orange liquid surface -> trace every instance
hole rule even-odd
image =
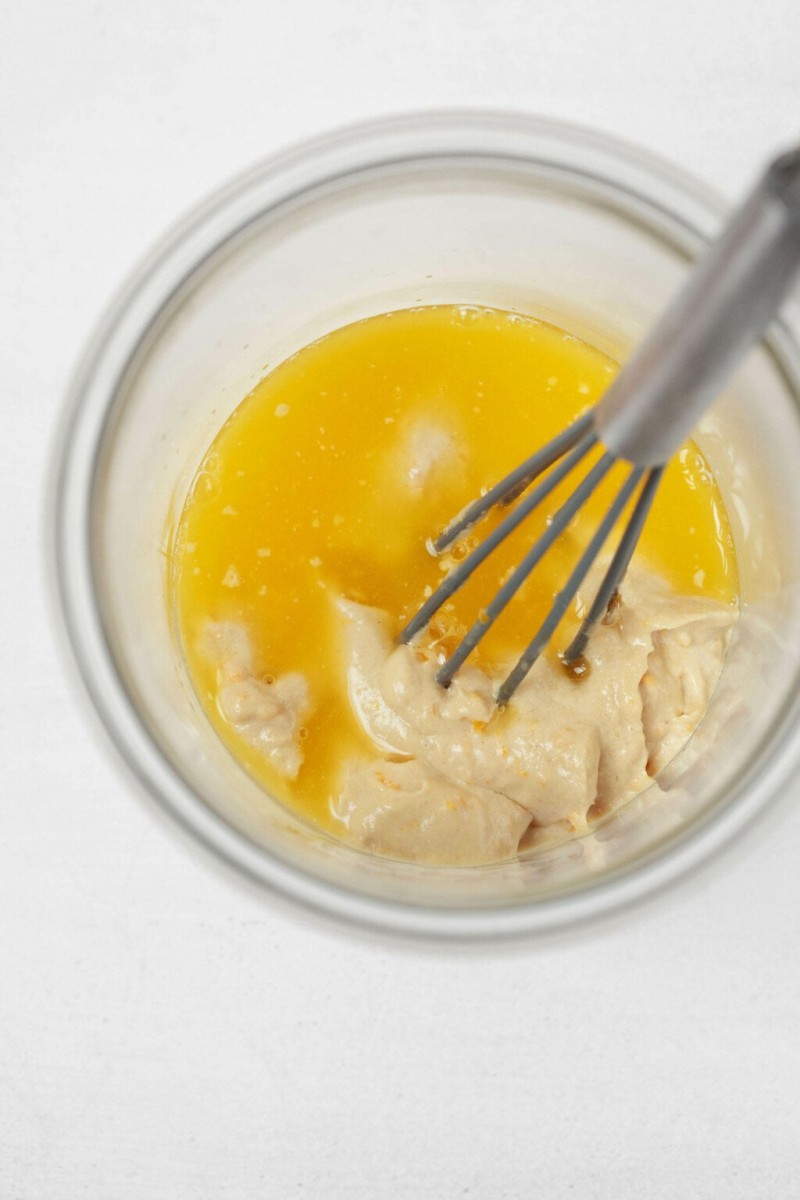
[[[435,306],[384,314],[347,326],[307,347],[266,376],[232,414],[201,463],[172,539],[171,594],[189,673],[210,721],[236,757],[266,788],[314,822],[335,830],[330,808],[343,763],[368,745],[353,715],[345,689],[343,648],[334,599],[337,594],[384,608],[395,617],[398,631],[442,578],[444,572],[506,514],[493,514],[447,557],[434,559],[425,545],[457,512],[600,398],[619,367],[604,354],[564,331],[518,314],[466,306]],[[680,592],[736,602],[737,572],[727,516],[711,471],[691,441],[668,465],[637,552],[638,560],[658,571]],[[297,670],[307,677],[313,704],[303,742],[305,761],[296,782],[288,784],[222,719],[216,708],[216,672],[198,651],[199,633],[207,620],[236,620],[248,627],[259,672],[271,676]],[[606,509],[625,472],[620,465],[598,490],[511,603],[479,650],[485,662],[513,660],[527,645]],[[576,483],[572,478],[495,553],[447,606],[431,635],[449,649],[463,625],[470,625]],[[424,425],[451,439],[422,488],[411,487],[409,447]],[[554,649],[563,648],[580,615],[573,607],[555,636]]]

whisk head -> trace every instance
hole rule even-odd
[[[511,505],[546,471],[550,471],[468,557],[454,569],[402,630],[399,641],[408,644],[496,548],[535,510],[599,443],[591,410],[572,424],[459,514],[433,544],[435,553],[443,552],[497,504]],[[614,527],[638,487],[638,498],[593,602],[573,640],[560,657],[568,667],[580,661],[592,631],[605,614],[628,567],[662,475],[663,465],[647,469],[633,466],[563,588],[559,592],[540,627],[497,693],[497,704],[506,704],[545,648]],[[615,464],[615,456],[605,451],[571,494],[489,604],[484,609],[435,677],[445,688],[540,561]]]

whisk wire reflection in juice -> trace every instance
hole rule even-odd
[[[342,328],[307,347],[266,376],[231,415],[200,466],[174,534],[171,556],[172,599],[189,673],[210,721],[234,754],[267,790],[322,827],[337,831],[332,805],[343,763],[371,746],[353,714],[344,681],[346,668],[336,598],[341,596],[388,611],[400,629],[451,568],[503,514],[493,514],[437,560],[428,551],[429,538],[461,508],[600,398],[618,365],[596,349],[561,329],[520,314],[470,306],[434,306],[382,314]],[[681,593],[735,603],[737,592],[736,566],[728,521],[716,484],[700,449],[690,441],[668,465],[636,555]],[[215,667],[200,650],[203,625],[210,621],[233,621],[247,628],[252,641],[255,673],[269,678],[296,671],[308,681],[311,707],[303,729],[303,764],[295,782],[288,782],[217,710]],[[591,498],[479,647],[478,661],[493,665],[517,659],[604,514],[624,468],[618,467]],[[425,636],[447,654],[537,537],[570,490],[569,480],[484,565],[447,604]],[[583,614],[577,605],[556,635],[556,650]]]

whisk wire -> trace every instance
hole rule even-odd
[[[441,553],[456,541],[460,535],[482,518],[491,508],[500,503],[509,504],[520,495],[534,480],[583,439],[592,429],[592,413],[588,412],[574,422],[531,456],[465,509],[432,544],[436,553]]]
[[[566,584],[556,597],[544,621],[513,669],[498,691],[497,703],[501,706],[507,703],[529,672],[552,636],[573,600],[580,586],[629,501],[645,472],[643,468],[634,467],[631,471],[571,574]]]
[[[463,584],[493,551],[558,485],[592,448],[597,440],[596,435],[590,431],[572,451],[488,536],[457,568],[448,575],[440,586],[422,606],[398,636],[400,643],[407,643],[424,628],[439,609]]]
[[[481,640],[539,562],[550,548],[611,468],[616,459],[606,451],[560,509],[544,533],[534,544],[506,582],[499,590],[492,601],[480,615],[451,655],[436,674],[436,681],[446,688],[464,661]]]
[[[576,635],[561,657],[566,665],[574,664],[583,654],[594,627],[604,617],[629,565],[654,499],[655,493],[663,475],[664,466],[649,470],[633,511],[619,544],[593,602]]]

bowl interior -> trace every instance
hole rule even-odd
[[[265,372],[308,342],[350,321],[389,309],[444,302],[496,305],[548,318],[621,358],[639,338],[681,282],[715,214],[672,179],[640,164],[634,169],[618,149],[570,141],[556,153],[531,133],[524,147],[445,150],[425,145],[415,154],[340,153],[338,163],[297,161],[257,174],[172,241],[133,288],[92,365],[91,393],[98,421],[86,444],[90,586],[84,601],[95,608],[120,696],[97,696],[110,710],[123,694],[149,753],[160,760],[186,801],[182,819],[194,823],[190,809],[212,815],[247,843],[251,870],[265,880],[310,878],[380,902],[453,911],[539,905],[643,865],[731,803],[768,762],[794,696],[800,660],[800,531],[793,515],[800,510],[798,364],[793,338],[782,328],[752,353],[696,436],[719,481],[732,524],[740,570],[742,611],[719,687],[701,729],[658,782],[590,835],[505,865],[446,870],[395,863],[358,852],[313,829],[263,792],[236,763],[211,729],[187,679],[170,614],[166,565],[170,533],[198,462],[224,420]]]

